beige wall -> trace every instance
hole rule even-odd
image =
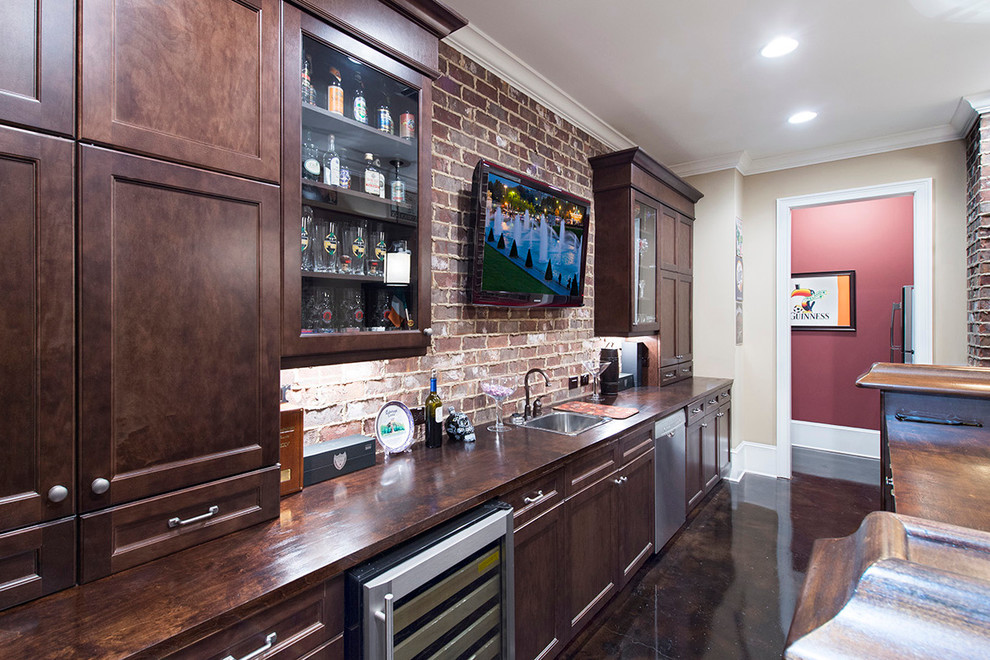
[[[934,251],[934,362],[946,364],[966,363],[966,185],[964,147],[960,140],[944,143],[745,177],[732,170],[687,178],[706,195],[697,206],[695,258],[694,353],[697,374],[734,378],[733,445],[746,441],[775,445],[775,249],[776,199],[927,178],[933,179]],[[744,301],[744,339],[742,347],[735,347],[732,316],[732,275],[735,213],[743,219]]]

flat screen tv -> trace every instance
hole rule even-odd
[[[475,234],[470,302],[476,305],[527,307],[565,307],[582,305],[589,224],[589,201],[482,159],[474,171],[472,203],[475,222]]]

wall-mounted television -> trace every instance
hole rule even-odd
[[[478,163],[474,173],[472,200],[475,236],[469,301],[476,305],[527,307],[563,307],[582,306],[591,202],[522,174],[483,160]]]

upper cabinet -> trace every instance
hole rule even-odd
[[[416,69],[388,52],[310,15],[286,5],[284,15],[282,199],[283,232],[282,341],[283,365],[318,364],[424,353],[430,342],[431,150],[431,82],[428,63],[418,62]],[[432,45],[435,63],[436,36],[419,35]],[[410,38],[406,32],[398,33],[398,41]]]
[[[4,0],[0,30],[0,121],[69,136],[73,135],[74,125],[73,103],[75,62],[74,58],[75,4],[74,0]]]
[[[135,152],[263,180],[278,181],[279,123],[280,1],[272,0],[88,0],[82,4],[82,22],[79,138]]]
[[[596,231],[595,258],[595,334],[601,336],[637,336],[661,333],[661,349],[684,361],[690,360],[690,319],[694,206],[702,194],[637,148],[592,158]],[[690,365],[684,364],[677,374],[690,374]]]

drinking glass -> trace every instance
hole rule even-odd
[[[511,430],[511,427],[503,423],[503,411],[502,406],[504,401],[514,392],[517,387],[517,378],[514,376],[491,376],[484,379],[481,383],[481,388],[483,392],[494,400],[496,409],[496,416],[495,423],[491,426],[487,427],[487,430],[496,432],[496,437],[503,432]]]
[[[326,272],[340,272],[339,258],[340,236],[339,222],[330,219],[326,224],[326,230],[324,234],[322,247],[325,254],[325,260]]]
[[[314,217],[312,208],[308,206],[304,206],[302,210],[301,223],[301,270],[312,271],[314,267],[313,250]]]
[[[599,377],[611,364],[612,360],[601,360],[596,355],[591,358],[584,360],[582,363],[586,371],[593,379],[593,392],[588,400],[592,402],[601,402],[605,400],[600,391]]]
[[[365,264],[367,256],[367,246],[366,229],[363,223],[354,223],[348,227],[345,233],[345,242],[344,249],[347,253],[349,260],[348,273],[362,276],[365,272]]]
[[[327,333],[334,332],[337,328],[338,320],[336,317],[336,299],[335,290],[328,288],[321,288],[316,295],[315,303],[316,329],[322,333]]]
[[[368,247],[367,270],[367,274],[379,277],[384,277],[384,262],[387,249],[386,242],[385,233],[380,225],[375,225],[370,232],[370,242]]]
[[[326,221],[322,219],[316,219],[313,224],[313,231],[311,235],[311,240],[314,264],[312,269],[318,272],[328,272],[328,263],[327,254],[323,246],[326,236],[327,230]]]

